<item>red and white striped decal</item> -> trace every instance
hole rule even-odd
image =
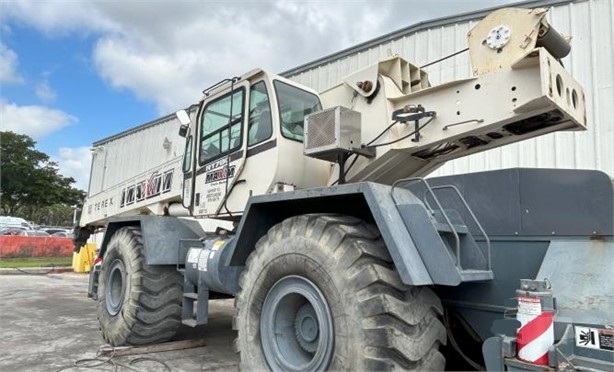
[[[553,320],[553,311],[541,311],[540,299],[536,297],[520,297],[517,319],[522,324],[517,333],[517,341],[518,359],[535,364],[544,365],[548,365],[548,348],[554,343]]]

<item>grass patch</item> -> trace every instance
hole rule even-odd
[[[72,266],[72,257],[32,257],[28,258],[0,258],[0,268],[28,268],[43,267],[66,266]]]

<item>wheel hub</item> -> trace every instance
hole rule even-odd
[[[304,277],[291,275],[284,277],[274,284],[268,293],[263,305],[260,323],[260,339],[266,360],[271,370],[304,370],[309,371],[326,369],[332,357],[334,343],[333,330],[333,319],[325,297],[314,283]]]
[[[123,304],[126,288],[126,281],[125,266],[121,260],[116,259],[110,266],[109,275],[106,282],[105,291],[106,302],[107,310],[110,315],[114,316],[118,314]]]
[[[295,331],[297,340],[302,348],[309,353],[315,353],[316,349],[317,349],[319,329],[317,315],[313,307],[310,303],[307,303],[301,307],[297,313],[295,321]]]

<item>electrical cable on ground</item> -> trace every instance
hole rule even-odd
[[[17,267],[12,267],[9,269],[14,269],[22,273],[29,275],[46,275],[55,272],[58,266],[51,266],[51,269],[45,272],[40,273],[36,272],[29,272]]]
[[[155,358],[144,357],[140,357],[133,359],[126,363],[124,362],[121,363],[115,360],[115,348],[113,348],[111,354],[107,357],[102,357],[102,349],[107,347],[106,345],[99,348],[99,349],[96,353],[96,357],[92,358],[85,358],[74,361],[72,365],[61,367],[55,371],[58,372],[73,369],[79,369],[83,368],[92,369],[108,365],[112,366],[114,371],[117,371],[119,367],[133,371],[139,372],[140,370],[133,367],[134,365],[145,362],[151,362],[156,363],[164,367],[167,371],[171,372],[172,370],[168,364]],[[146,368],[145,371],[151,370],[151,368]]]

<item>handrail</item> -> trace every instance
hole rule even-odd
[[[455,191],[461,201],[473,220],[480,231],[481,235],[484,236],[486,242],[487,248],[488,270],[491,270],[491,251],[490,240],[482,226],[470,207],[456,186],[452,185],[442,185],[438,186],[435,186],[430,189],[434,190],[443,189],[449,188]]]
[[[452,224],[450,220],[446,214],[442,206],[432,189],[428,182],[424,178],[418,177],[412,177],[395,181],[392,185],[391,192],[392,197],[396,207],[398,208],[398,204],[394,195],[394,191],[398,184],[402,183],[413,182],[422,182],[425,184],[426,188],[431,194],[433,198],[437,205],[450,229],[453,234],[455,242],[455,251],[457,258],[458,267],[462,270],[462,267],[460,251],[460,239],[456,230]],[[425,202],[429,208],[432,214],[433,212],[431,207]]]
[[[461,270],[463,269],[461,260],[460,247],[460,239],[457,232],[449,218],[445,212],[439,200],[435,194],[432,187],[430,185],[425,179],[423,181],[428,191],[432,196],[437,206],[453,234],[455,243],[455,248],[457,259],[458,266]]]
[[[447,189],[452,189],[458,197],[478,228],[480,234],[483,236],[486,243],[486,255],[488,270],[492,270],[491,253],[491,247],[490,240],[488,236],[472,210],[456,186],[452,185],[447,185],[431,186],[424,178],[418,177],[413,177],[396,180],[392,185],[391,195],[396,208],[399,204],[395,194],[395,188],[402,184],[407,184],[404,186],[409,186],[414,183],[423,182],[426,188],[421,199],[428,211],[433,215],[435,214],[434,208],[429,201],[429,193],[441,213],[454,237],[455,243],[454,251],[457,257],[457,265],[460,270],[463,270],[460,252],[460,239],[458,233],[444,209],[439,199],[436,194],[436,190]]]

